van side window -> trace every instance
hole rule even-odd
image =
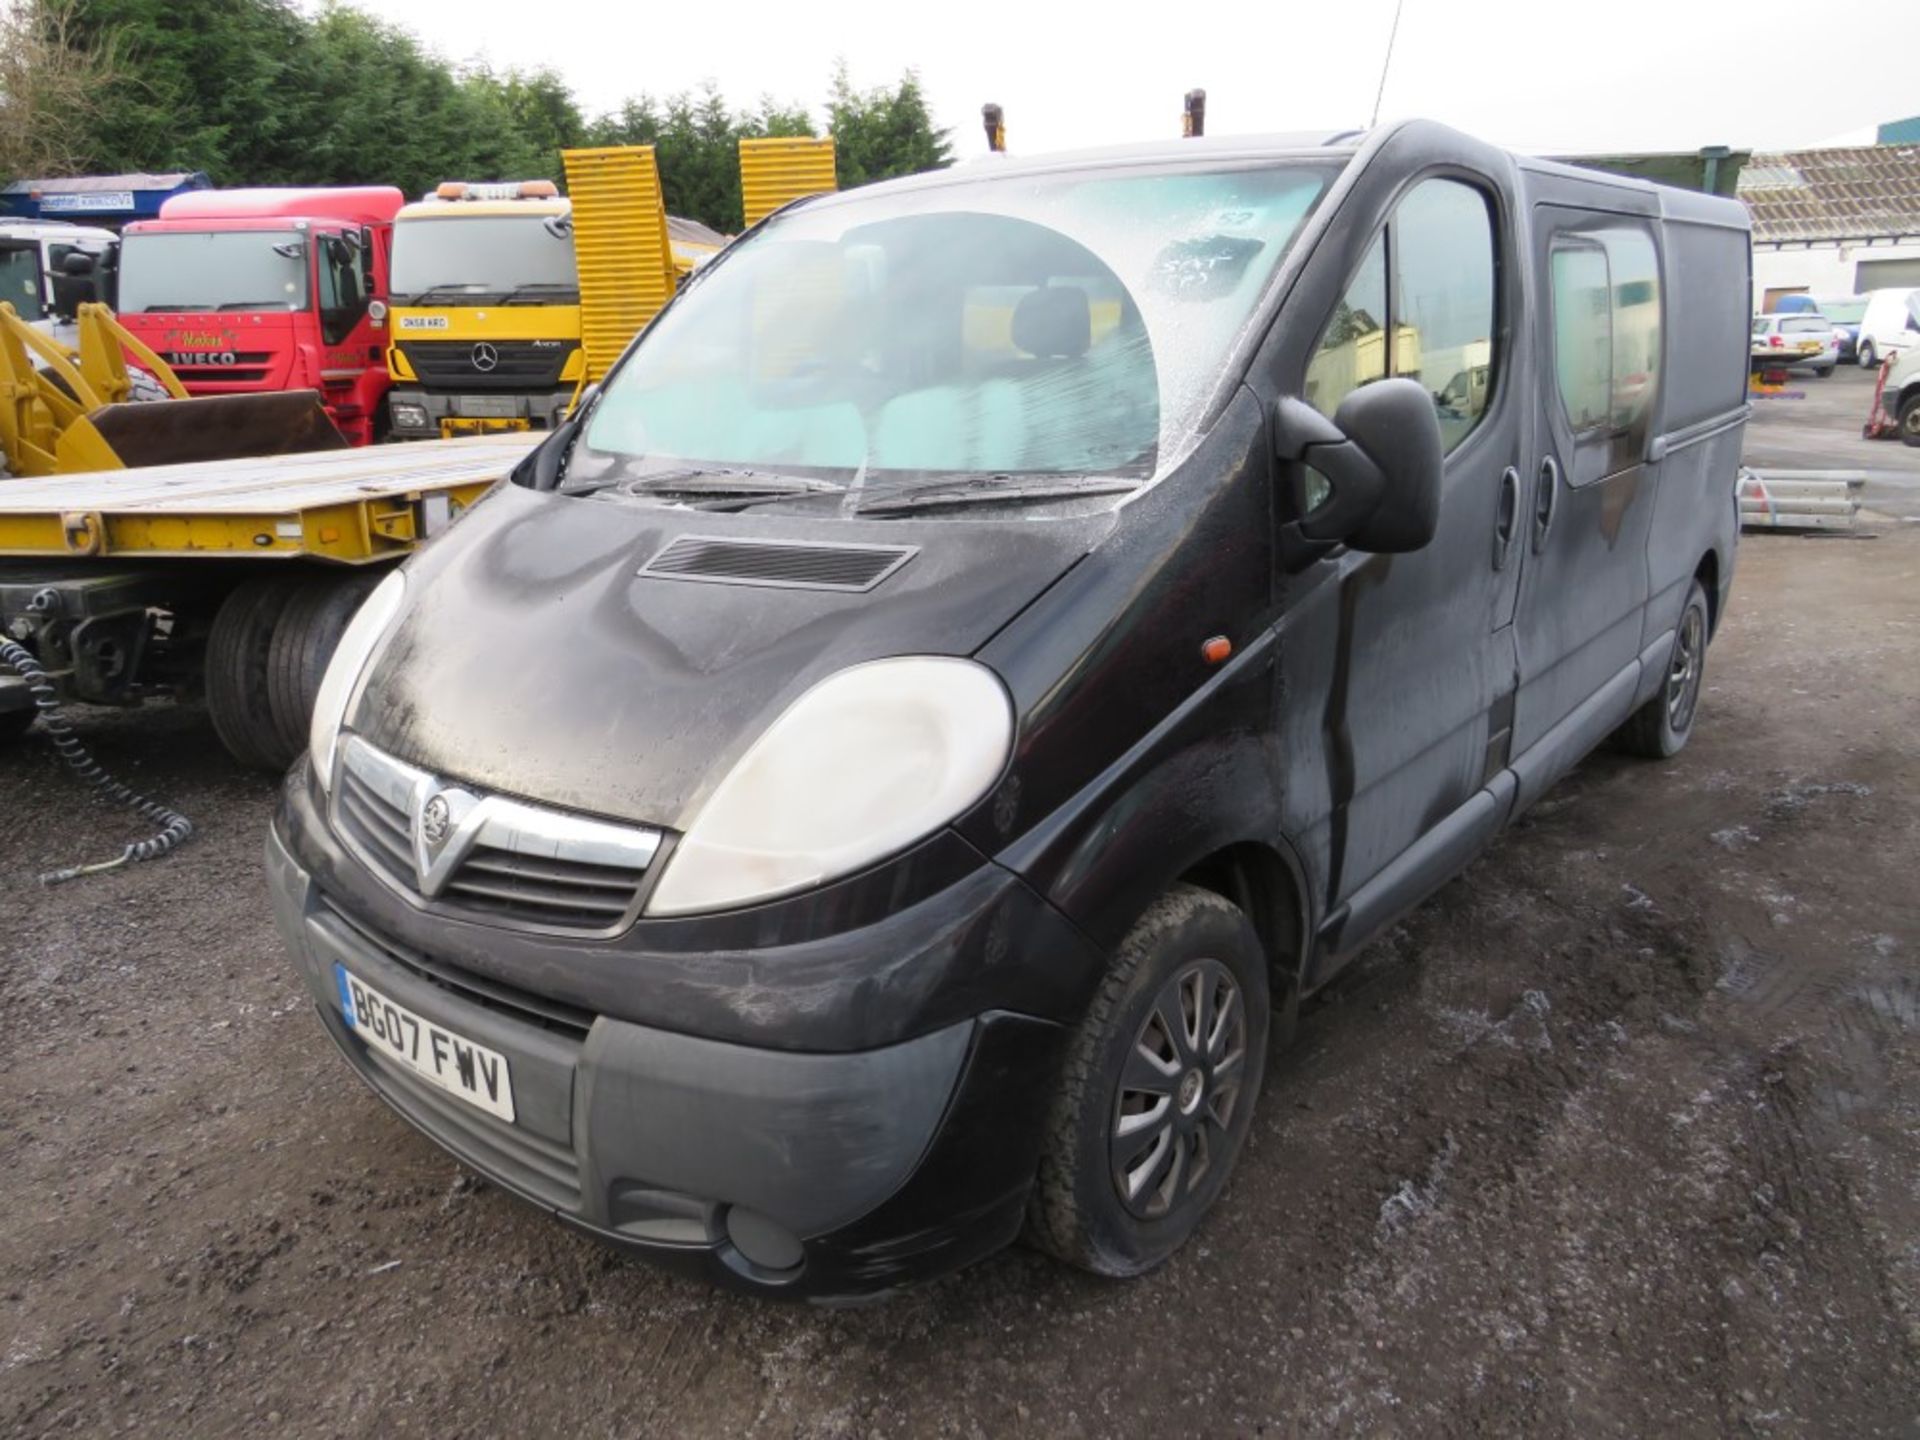
[[[1350,392],[1387,375],[1387,276],[1384,231],[1375,237],[1352,282],[1337,304],[1331,320],[1306,370],[1305,399],[1330,418]]]
[[[1329,417],[1353,389],[1389,375],[1416,378],[1434,400],[1445,448],[1450,451],[1472,430],[1486,410],[1494,375],[1495,257],[1492,221],[1487,201],[1477,189],[1456,180],[1434,179],[1420,183],[1400,202],[1381,235],[1376,237],[1337,308],[1306,371],[1305,398]]]
[[[1570,241],[1555,243],[1551,260],[1556,377],[1567,419],[1576,436],[1606,425],[1610,412],[1612,381],[1612,316],[1607,254],[1599,245]]]
[[[1657,253],[1650,234],[1635,226],[1615,225],[1564,233],[1553,239],[1550,264],[1555,371],[1565,416],[1577,443],[1575,484],[1611,473],[1643,459],[1652,404],[1659,390],[1663,320]]]
[[[1392,374],[1417,379],[1435,402],[1445,449],[1450,451],[1473,429],[1486,410],[1492,384],[1495,268],[1492,222],[1487,201],[1479,191],[1459,181],[1433,178],[1418,185],[1402,200],[1391,222],[1394,320]]]
[[[41,264],[38,244],[30,242],[22,245],[0,245],[0,299],[12,303],[22,318],[31,322],[43,318]]]

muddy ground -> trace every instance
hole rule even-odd
[[[0,1434],[1110,1435],[1143,1434],[1913,1435],[1920,1432],[1920,567],[1918,451],[1847,447],[1866,394],[1845,370],[1800,403],[1771,402],[1751,431],[1755,456],[1808,454],[1876,468],[1877,539],[1746,538],[1694,745],[1668,766],[1595,756],[1307,1012],[1296,1047],[1275,1060],[1248,1154],[1219,1212],[1187,1251],[1145,1281],[1102,1284],[1020,1250],[879,1308],[826,1312],[739,1299],[610,1255],[478,1182],[365,1093],[324,1038],[270,928],[258,857],[274,785],[231,768],[196,710],[84,715],[84,734],[114,770],[189,810],[200,834],[172,859],[48,891],[31,879],[42,868],[117,850],[129,820],[83,799],[39,739],[0,757]]]

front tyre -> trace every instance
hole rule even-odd
[[[1680,751],[1690,738],[1702,683],[1708,635],[1708,611],[1705,589],[1696,578],[1691,584],[1669,656],[1667,672],[1660,690],[1627,720],[1616,735],[1621,750],[1653,760],[1669,758]]]
[[[1222,1190],[1244,1145],[1263,1075],[1270,1020],[1266,958],[1243,911],[1214,893],[1183,884],[1173,887],[1146,912],[1118,946],[1112,965],[1073,1037],[1052,1111],[1028,1218],[1028,1238],[1056,1257],[1100,1275],[1136,1276],[1160,1264],[1187,1240]]]
[[[1877,369],[1878,359],[1873,342],[1869,340],[1862,340],[1859,345],[1857,351],[1858,364],[1864,369]]]

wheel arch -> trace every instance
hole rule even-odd
[[[1694,571],[1694,577],[1702,586],[1705,593],[1708,615],[1708,633],[1710,637],[1717,631],[1721,606],[1720,576],[1722,572],[1719,555],[1716,550],[1710,548],[1705,552]]]
[[[1221,895],[1245,910],[1269,959],[1276,993],[1297,988],[1308,957],[1316,919],[1306,869],[1278,827],[1277,783],[1257,734],[1244,730],[1230,736],[1205,736],[1153,758],[1116,784],[1104,785],[996,857],[1071,919],[1100,951],[1111,953],[1158,898],[1182,881]]]
[[[1242,910],[1254,928],[1269,962],[1270,982],[1276,1004],[1300,985],[1311,936],[1305,879],[1291,855],[1270,844],[1250,839],[1227,844],[1189,865],[1173,883],[1185,883],[1219,894]]]

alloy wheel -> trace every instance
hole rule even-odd
[[[1205,1178],[1217,1154],[1224,1155],[1247,1064],[1247,1018],[1239,985],[1223,963],[1204,958],[1180,969],[1161,989],[1136,1034],[1121,1073],[1110,1138],[1110,1168],[1121,1202],[1142,1220],[1164,1217]]]
[[[1677,735],[1683,735],[1690,725],[1697,702],[1703,668],[1704,642],[1704,622],[1700,610],[1690,607],[1685,613],[1673,650],[1666,686],[1666,703],[1670,729]]]

